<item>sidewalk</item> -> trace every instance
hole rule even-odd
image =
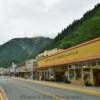
[[[37,80],[31,80],[18,78],[17,79],[28,81],[31,82],[38,84],[44,85],[47,86],[51,86],[51,87],[63,89],[72,91],[77,92],[83,93],[91,95],[100,96],[100,87],[93,87],[79,86],[70,84],[57,82],[41,81]]]

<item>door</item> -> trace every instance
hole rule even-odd
[[[96,86],[100,86],[100,69],[95,69],[93,70],[94,80],[94,85]]]
[[[60,82],[64,81],[64,72],[55,72],[55,75],[56,81]]]

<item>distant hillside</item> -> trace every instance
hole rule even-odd
[[[6,67],[10,66],[10,64],[13,60],[16,64],[17,63],[21,62],[27,59],[34,58],[36,54],[37,55],[42,49],[43,51],[44,47],[48,45],[52,40],[53,39],[41,37],[37,37],[35,38],[19,38],[13,39],[1,46],[0,47],[0,67]]]
[[[66,28],[60,33],[56,37],[45,49],[46,49],[50,50],[48,49],[59,48],[68,48],[70,47],[81,43],[92,39],[98,37],[100,37],[100,4],[99,4],[95,6],[93,10],[89,11],[85,14],[84,15],[80,20],[76,20]]]

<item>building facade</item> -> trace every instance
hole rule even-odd
[[[35,73],[36,71],[37,61],[34,59],[29,59],[31,60],[27,60],[25,63],[25,66],[27,70],[27,72],[28,78],[35,79],[36,75]]]
[[[36,59],[40,58],[38,59],[42,58],[41,59],[48,56],[52,55],[59,52],[63,51],[63,49],[58,49],[56,48],[48,51],[47,50],[42,53],[40,53],[36,58]]]
[[[34,79],[35,75],[34,73],[36,72],[35,68],[36,70],[36,60],[32,59],[31,59],[29,60],[28,60],[24,62],[17,65],[15,71],[15,75],[19,77],[31,79]],[[11,72],[11,71],[10,70],[10,72]],[[14,71],[13,72],[14,74]]]
[[[37,74],[38,78],[40,78],[44,80],[48,80],[52,78],[54,78],[55,81],[63,81],[65,79],[69,81],[74,84],[83,85],[87,83],[93,85],[100,85],[100,37],[95,39],[94,39],[90,41],[72,47],[62,51],[54,54],[47,57],[41,58],[39,60],[39,57],[37,63],[38,65],[37,70]]]
[[[7,71],[6,68],[0,68],[0,76],[5,75],[6,75]]]

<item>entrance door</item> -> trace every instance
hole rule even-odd
[[[100,69],[94,69],[93,73],[94,75],[94,85],[96,86],[100,86]]]
[[[64,72],[55,72],[55,75],[56,81],[60,82],[64,81]]]

